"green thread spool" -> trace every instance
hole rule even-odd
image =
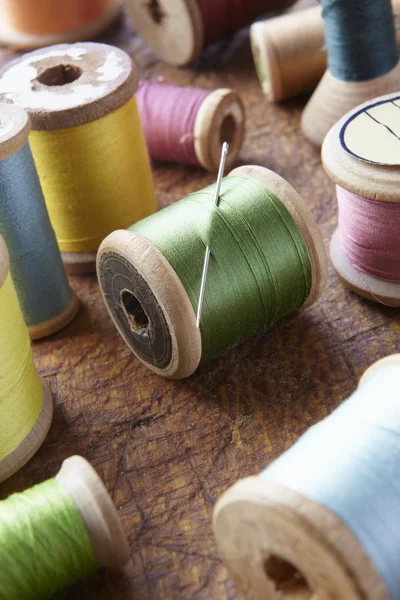
[[[103,242],[99,250],[97,262],[98,277],[106,305],[120,333],[130,348],[143,363],[158,374],[177,379],[192,375],[201,361],[221,353],[229,347],[263,330],[283,316],[312,303],[320,296],[326,280],[326,258],[321,236],[313,218],[301,198],[285,180],[263,167],[239,167],[223,180],[218,208],[213,207],[213,186],[194,194],[131,227],[128,231],[114,231]],[[196,329],[196,315],[206,244],[212,249],[205,295],[205,301],[200,329]]]
[[[65,461],[56,477],[19,494],[15,494],[0,503],[0,600],[37,600],[50,597],[68,585],[92,573],[100,566],[122,568],[129,560],[129,550],[118,514],[101,480],[88,462],[80,456],[73,456]]]

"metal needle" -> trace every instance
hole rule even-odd
[[[208,270],[209,261],[211,252],[209,246],[207,246],[205,256],[201,283],[196,323],[197,328],[199,328],[203,306],[206,283]],[[221,183],[224,171],[226,157],[229,149],[228,143],[224,142],[222,148],[221,158],[219,168],[216,185],[215,191],[214,202],[213,200],[214,206],[218,206]]]

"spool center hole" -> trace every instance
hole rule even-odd
[[[221,146],[225,142],[231,144],[235,136],[236,128],[236,122],[234,118],[230,113],[224,119],[221,126],[220,133],[220,140]]]
[[[122,306],[131,328],[133,332],[139,335],[148,335],[150,324],[149,319],[140,301],[128,290],[123,290],[120,295]]]
[[[157,24],[161,24],[165,16],[165,14],[163,11],[159,0],[149,0],[147,3],[147,8],[151,18]]]
[[[62,86],[73,82],[77,80],[81,76],[83,71],[78,66],[66,64],[60,64],[48,68],[38,75],[37,80],[44,85],[49,86]]]
[[[299,570],[292,564],[277,556],[269,555],[264,564],[265,572],[269,579],[275,584],[276,590],[280,592],[280,597],[283,600],[317,600],[317,596],[308,584],[305,578]]]

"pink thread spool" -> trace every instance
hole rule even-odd
[[[347,113],[329,132],[322,147],[322,158],[325,170],[337,186],[337,194],[339,205],[339,226],[332,238],[330,252],[332,263],[339,276],[353,290],[365,297],[390,306],[400,306],[400,114],[400,92],[371,100]]]
[[[200,56],[204,48],[214,42],[231,36],[242,27],[249,24],[270,11],[282,11],[295,0],[159,0],[127,0],[126,5],[136,29],[157,56],[169,64],[179,66],[187,64]]]
[[[194,88],[186,88],[167,84],[142,81],[136,96],[144,133],[150,156],[154,159],[164,160],[187,164],[199,165],[210,171],[218,171],[222,142],[229,142],[229,152],[227,158],[227,169],[231,168],[240,150],[243,141],[245,116],[242,101],[237,93],[228,89],[218,89],[212,92]]]

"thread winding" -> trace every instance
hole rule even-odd
[[[0,600],[36,600],[51,597],[58,591],[77,580],[89,575],[99,567],[83,520],[71,497],[60,483],[53,479],[36,486],[22,493],[12,495],[6,500],[0,503],[0,562],[1,566],[0,587]]]
[[[72,300],[72,292],[66,276],[54,232],[51,226],[29,145],[27,142],[17,153],[0,162],[0,233],[6,241],[10,255],[10,268],[25,321],[28,326],[38,324],[49,320],[65,311]]]
[[[339,211],[339,228],[341,244],[346,256],[355,268],[385,281],[400,282],[400,203],[379,201],[361,197],[337,185],[337,195]]]
[[[396,44],[396,36],[392,9],[390,0],[351,0],[322,0],[323,14],[326,43],[328,50],[328,67],[331,74],[337,79],[344,81],[366,81],[380,76],[388,72],[395,67],[398,61],[398,52]]]
[[[279,9],[283,9],[282,4],[286,5],[290,4],[290,1],[284,2],[277,0],[236,0],[233,2],[230,0],[220,0],[211,4],[208,0],[198,0],[198,4],[203,22],[204,40],[204,47],[216,41],[232,35],[238,30],[256,19],[270,10]]]
[[[311,265],[305,241],[288,211],[275,194],[249,179],[230,175],[222,181],[219,206],[213,207],[214,185],[195,193],[131,227],[130,230],[150,240],[168,261],[180,279],[196,312],[198,303],[205,248],[210,245],[211,253],[204,306],[201,323],[202,360],[216,355],[245,339],[263,330],[281,317],[301,307],[309,296],[311,285]]]
[[[57,130],[36,130],[31,132],[29,139],[50,217],[61,251],[78,253],[96,251],[101,241],[112,230],[129,226],[133,222],[146,216],[156,209],[151,173],[148,166],[148,157],[136,103],[134,97],[120,108],[98,120],[80,126]]]
[[[398,406],[398,386],[399,370],[398,366],[388,363],[371,373],[356,392],[327,418],[307,431],[296,443],[261,474],[263,479],[281,484],[299,493],[326,508],[343,522],[361,544],[384,581],[390,600],[397,599],[400,586],[400,575],[397,558],[400,546],[400,530],[392,525],[396,523],[400,502],[400,414]]]
[[[160,160],[168,160],[188,164],[199,165],[200,163],[196,155],[194,143],[195,138],[194,131],[196,118],[201,105],[210,92],[199,89],[182,87],[151,82],[141,81],[136,96],[146,142],[151,157]]]
[[[19,307],[18,301],[10,273],[8,273],[3,284],[0,289],[0,461],[12,453],[22,443],[34,426],[41,412],[43,404],[43,387],[33,362],[30,341]]]

